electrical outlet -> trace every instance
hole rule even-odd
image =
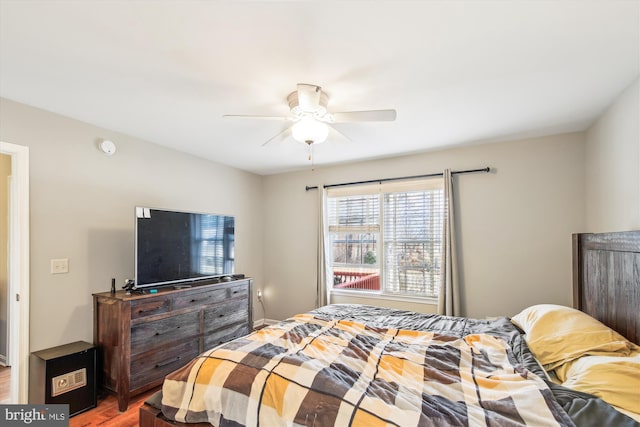
[[[65,259],[52,259],[51,261],[51,265],[50,270],[51,274],[57,274],[68,273],[69,269],[68,268],[68,258],[63,258]]]
[[[263,290],[259,289],[257,291],[257,297],[258,301],[262,301],[262,291]]]

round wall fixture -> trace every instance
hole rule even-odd
[[[113,155],[116,151],[116,147],[115,143],[109,140],[104,140],[99,143],[99,147],[102,152],[108,155]]]

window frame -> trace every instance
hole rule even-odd
[[[369,194],[377,194],[378,208],[378,240],[376,244],[376,262],[380,279],[380,290],[374,291],[363,289],[354,290],[334,288],[333,278],[336,265],[333,261],[333,241],[332,234],[337,231],[330,231],[331,226],[328,220],[325,229],[326,249],[330,251],[327,256],[329,272],[327,276],[327,285],[332,295],[374,299],[390,300],[406,302],[437,303],[439,296],[439,290],[437,285],[433,286],[438,293],[434,295],[388,292],[386,284],[386,262],[384,254],[386,244],[384,234],[384,193],[398,193],[414,191],[426,191],[439,190],[444,193],[444,181],[442,176],[422,179],[369,185],[342,187],[338,189],[328,188],[327,193],[327,200],[338,197],[351,196],[361,196]],[[326,209],[331,205],[328,201]],[[444,222],[444,213],[441,218]]]

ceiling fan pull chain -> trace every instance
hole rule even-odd
[[[308,159],[311,163],[311,169],[313,172],[314,168],[313,151],[313,142],[312,140],[308,140],[304,142],[306,142],[309,148],[309,152]]]

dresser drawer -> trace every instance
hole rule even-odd
[[[248,334],[250,331],[245,317],[244,321],[204,335],[204,349],[208,350],[224,343]]]
[[[131,329],[131,354],[132,356],[145,351],[163,346],[169,346],[179,340],[193,336],[198,336],[200,327],[199,314],[198,310],[187,313],[158,320],[138,324]]]
[[[205,336],[210,331],[224,326],[230,324],[235,323],[242,319],[246,320],[248,313],[248,301],[243,299],[233,300],[230,303],[220,304],[204,309],[204,330]]]
[[[135,319],[143,317],[162,313],[169,312],[171,308],[170,305],[170,300],[167,298],[151,298],[149,299],[144,299],[133,301],[131,304],[131,319]]]
[[[216,289],[203,291],[190,291],[184,295],[179,296],[174,298],[173,305],[174,310],[186,307],[190,307],[207,305],[225,301],[227,298],[227,288]]]
[[[229,288],[229,293],[228,297],[231,298],[243,297],[248,299],[249,295],[249,288],[247,285],[243,284],[243,285],[234,286]]]
[[[130,369],[131,375],[130,386],[132,390],[148,384],[157,380],[161,380],[169,373],[185,365],[192,359],[199,354],[199,343],[196,338],[181,344],[162,348],[150,354],[142,354],[132,360]]]

